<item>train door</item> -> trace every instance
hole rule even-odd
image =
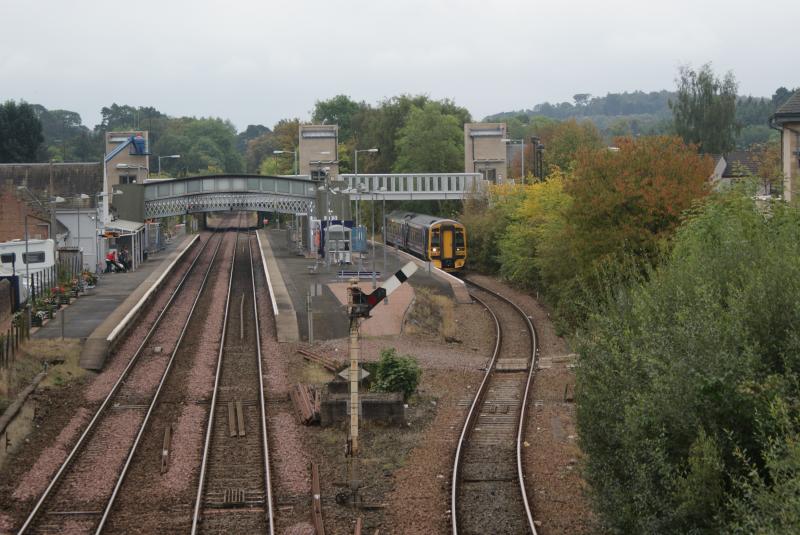
[[[442,254],[441,260],[443,269],[454,267],[454,258],[455,254],[454,247],[454,228],[451,226],[441,226],[441,232]]]

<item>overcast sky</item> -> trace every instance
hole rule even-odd
[[[271,126],[281,118],[308,119],[315,101],[343,93],[370,103],[402,93],[425,93],[436,99],[447,97],[468,108],[477,120],[491,113],[531,107],[540,102],[570,100],[576,92],[603,96],[608,92],[673,89],[678,65],[712,62],[718,74],[732,69],[740,85],[740,93],[769,97],[778,86],[800,87],[799,0],[728,1],[708,0],[552,0],[457,1],[443,0],[295,0],[291,1],[135,0],[0,0],[0,101],[16,99],[79,112],[89,127],[99,122],[101,107],[112,103],[153,106],[170,115],[216,116],[230,119],[240,130],[253,123]]]

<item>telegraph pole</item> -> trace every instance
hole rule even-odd
[[[346,451],[348,458],[349,483],[352,494],[352,505],[358,505],[358,486],[356,458],[359,451],[359,424],[360,410],[359,385],[361,377],[359,364],[360,356],[360,343],[359,320],[370,318],[370,311],[379,303],[391,294],[417,270],[417,265],[413,262],[409,262],[370,294],[363,293],[358,285],[358,279],[352,279],[348,292],[348,304],[350,324],[350,364],[349,375],[350,397],[350,423]]]

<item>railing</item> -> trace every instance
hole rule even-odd
[[[480,193],[486,189],[486,182],[480,173],[399,173],[395,174],[343,174],[338,178],[346,182],[346,187],[350,192],[351,200],[372,200],[385,198],[389,200],[396,199],[457,199],[473,193]]]

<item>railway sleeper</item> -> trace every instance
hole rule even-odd
[[[502,463],[470,462],[463,465],[460,476],[462,482],[497,481],[516,481],[517,477],[516,466],[512,463]]]

